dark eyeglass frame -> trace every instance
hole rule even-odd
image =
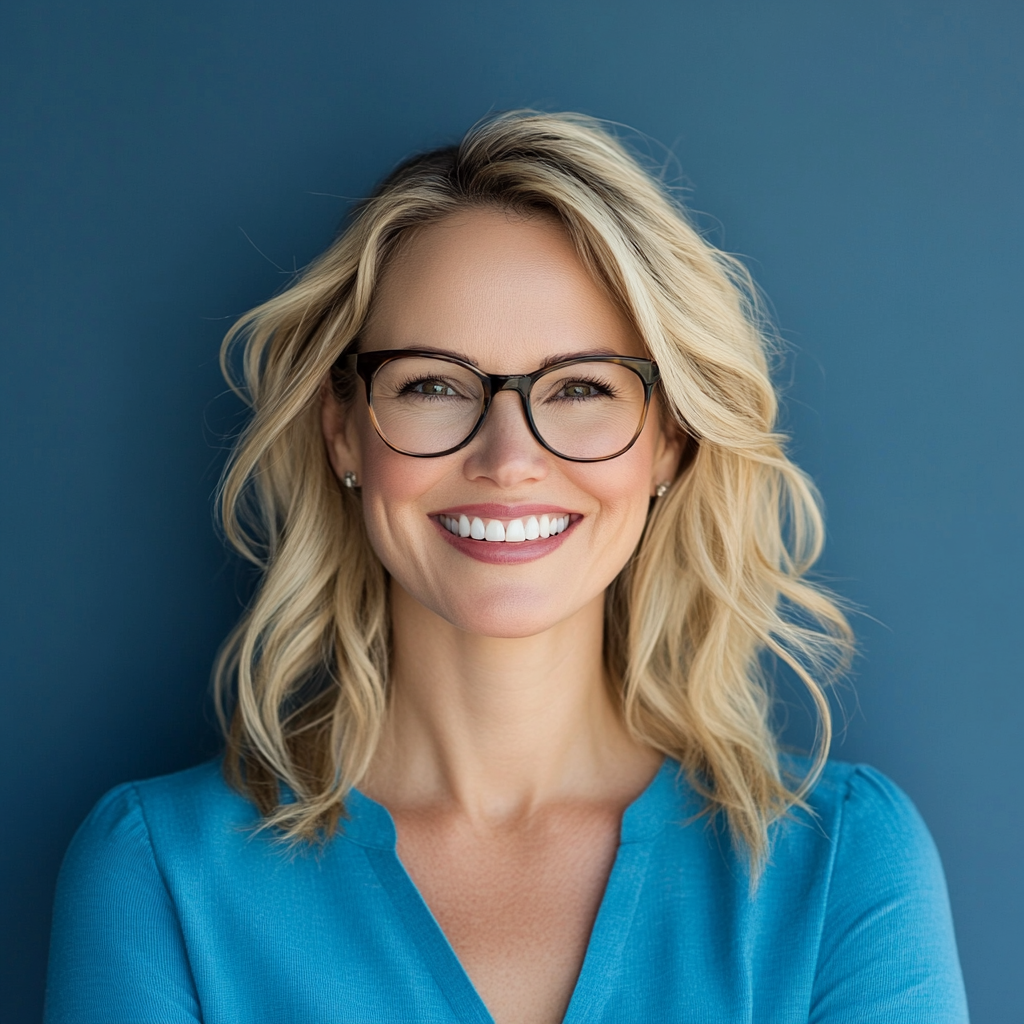
[[[398,349],[343,354],[335,364],[335,368],[355,372],[364,382],[370,418],[378,434],[387,446],[398,453],[416,458],[435,458],[455,453],[470,444],[483,426],[494,396],[503,391],[514,391],[518,393],[531,434],[543,448],[559,458],[575,462],[595,462],[606,461],[624,454],[636,441],[645,425],[653,389],[660,379],[660,372],[656,363],[646,358],[603,355],[583,355],[548,365],[528,374],[505,375],[484,373],[478,367],[455,356],[428,350]],[[595,362],[621,365],[633,371],[644,385],[644,403],[638,425],[630,441],[612,455],[589,458],[572,457],[559,452],[545,441],[534,422],[530,398],[531,391],[537,381],[551,373],[575,365]],[[483,406],[475,426],[462,442],[441,452],[425,454],[403,450],[389,441],[376,419],[373,408],[373,381],[378,370],[388,362],[404,357],[418,357],[436,359],[452,363],[473,373],[481,382],[484,392]]]

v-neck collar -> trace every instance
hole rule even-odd
[[[667,757],[647,787],[623,812],[618,851],[605,888],[583,962],[563,1024],[583,1024],[597,1020],[614,987],[622,955],[644,883],[653,842],[670,821],[682,821],[679,763]],[[364,847],[371,865],[460,1024],[495,1024],[491,1015],[434,916],[397,855],[397,834],[393,819],[385,807],[354,788],[348,795],[343,838]]]

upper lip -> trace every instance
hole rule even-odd
[[[562,506],[536,503],[516,505],[493,503],[479,503],[445,507],[429,514],[433,516],[439,515],[477,517],[483,519],[520,519],[531,516],[552,515],[571,515],[572,511]]]

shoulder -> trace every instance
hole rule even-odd
[[[830,761],[805,798],[805,807],[795,807],[772,827],[770,853],[765,875],[766,889],[788,892],[805,886],[814,877],[815,902],[826,919],[849,916],[852,921],[867,908],[888,900],[890,906],[915,902],[929,907],[940,917],[948,913],[948,898],[939,854],[928,828],[909,796],[883,773],[867,765]],[[787,757],[782,764],[784,775],[792,786],[805,776],[811,764],[808,759]]]
[[[829,903],[833,906],[856,894],[871,895],[883,884],[891,893],[928,892],[945,902],[945,881],[938,852],[926,824],[909,796],[883,773],[867,765],[830,761],[805,799],[806,808],[795,808],[785,821],[778,824],[773,852],[776,862],[788,856],[800,863],[799,848],[814,858],[824,875]],[[809,767],[808,759],[786,758],[782,769],[793,779],[801,779]]]
[[[876,843],[913,841],[932,846],[930,836],[922,818],[909,796],[895,783],[881,772],[871,766],[830,760],[806,798],[807,811],[796,812],[796,816],[804,821],[816,823],[833,845],[842,840],[870,837]],[[808,758],[786,756],[782,761],[783,773],[791,782],[803,778],[811,765]]]
[[[132,783],[130,785],[149,826],[156,831],[174,830],[186,835],[203,834],[228,828],[250,827],[258,823],[259,815],[254,805],[229,785],[223,775],[221,758],[217,758],[189,769]]]
[[[934,897],[937,905],[946,903],[946,886],[938,851],[926,824],[909,796],[883,773],[867,765],[836,762],[829,764],[807,801],[829,841],[832,857],[830,904],[837,906],[862,891],[875,897],[884,889],[893,897]]]
[[[85,867],[90,863],[102,861],[109,869],[119,862],[126,869],[141,858],[161,859],[178,849],[187,850],[227,841],[258,822],[258,813],[251,804],[227,785],[217,760],[168,775],[120,784],[100,798],[78,830],[68,851],[65,866]]]
[[[230,792],[215,763],[160,778],[119,785],[102,796],[75,834],[62,865],[55,894],[45,1020],[199,1020],[198,1001],[189,969],[177,903],[181,878],[190,883],[196,874],[183,852],[201,845],[202,837],[220,833],[227,822],[245,817],[245,802]]]
[[[822,873],[820,933],[811,1020],[835,1020],[855,1005],[864,1020],[920,1020],[963,1023],[967,1013],[947,891],[939,853],[923,819],[907,794],[881,772],[869,766],[830,762],[806,800],[812,814],[803,813],[811,826],[803,833],[818,831]],[[880,974],[878,964],[888,965]]]
[[[139,811],[145,803],[147,813],[167,812],[173,807],[188,806],[194,808],[221,805],[235,795],[224,779],[219,758],[179,771],[146,779],[125,782],[115,786],[101,797],[91,811],[89,818],[107,818],[131,808]]]

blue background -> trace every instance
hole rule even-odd
[[[865,613],[856,619],[864,653],[843,699],[849,724],[836,756],[874,763],[904,787],[925,814],[945,861],[975,1024],[1024,1021],[1024,911],[1022,639],[1022,270],[1024,266],[1024,5],[1014,2],[740,0],[300,3],[178,0],[174,3],[8,1],[0,18],[2,189],[0,228],[1,601],[3,804],[2,1019],[38,1019],[53,885],[62,851],[87,809],[112,783],[185,767],[217,749],[207,696],[209,664],[251,582],[223,551],[211,526],[211,490],[241,408],[225,395],[215,362],[219,338],[234,317],[272,292],[328,242],[348,202],[409,151],[453,139],[486,111],[524,105],[583,111],[631,125],[670,149],[669,178],[684,186],[715,242],[744,255],[771,299],[791,353],[782,373],[796,458],[818,479],[827,502],[830,539],[822,572]],[[807,732],[797,705],[791,735]]]

